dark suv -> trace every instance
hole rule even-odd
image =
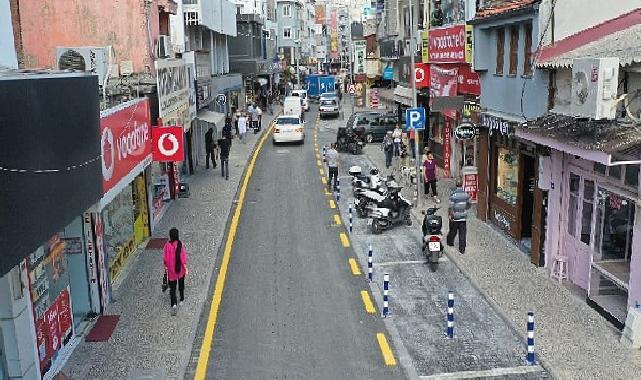
[[[350,117],[347,123],[348,127],[362,126],[365,127],[366,142],[373,142],[382,141],[385,135],[389,131],[393,131],[397,123],[397,118],[395,114],[391,113],[371,111],[362,111],[354,114]]]

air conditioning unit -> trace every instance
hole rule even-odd
[[[585,117],[593,119],[612,119],[616,118],[616,101],[618,84],[619,62],[619,58],[582,58],[573,60],[572,81],[571,112],[572,116],[581,117]]]
[[[57,69],[62,70],[74,70],[90,72],[96,74],[100,85],[102,85],[108,71],[109,59],[109,51],[110,47],[56,47],[56,61]]]
[[[171,57],[172,50],[171,46],[170,37],[166,35],[159,35],[157,42],[157,57],[160,58],[166,58]]]

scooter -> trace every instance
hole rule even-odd
[[[352,180],[352,186],[355,198],[358,197],[358,194],[366,190],[375,189],[380,186],[381,182],[379,171],[375,167],[371,169],[369,175],[361,175],[361,170],[359,166],[351,166],[349,172],[353,177]]]
[[[432,272],[435,272],[438,266],[439,260],[443,253],[442,234],[442,218],[440,215],[436,215],[437,207],[432,207],[422,212],[425,216],[422,223],[423,241],[423,248],[422,246],[423,253],[426,257]]]
[[[402,187],[398,186],[388,187],[388,194],[383,201],[379,202],[375,207],[371,208],[368,214],[369,219],[367,223],[371,225],[372,233],[379,234],[383,231],[392,228],[397,225],[404,223],[410,227],[412,223],[410,212],[412,204],[400,195]]]
[[[371,218],[371,210],[378,207],[386,207],[385,202],[390,196],[388,188],[394,188],[398,186],[395,181],[393,176],[388,176],[384,186],[380,185],[374,189],[362,189],[356,191],[354,204],[357,212],[357,215],[362,218],[367,216]]]

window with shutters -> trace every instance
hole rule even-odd
[[[498,75],[503,75],[504,59],[504,52],[505,32],[504,28],[498,28],[496,31],[496,69],[495,73]]]
[[[525,37],[524,44],[524,56],[523,75],[528,76],[532,76],[532,25],[533,24],[529,23],[525,25],[524,30]]]
[[[513,76],[517,76],[518,60],[518,50],[519,34],[519,30],[518,26],[512,26],[510,29],[510,43],[509,66],[509,75]]]

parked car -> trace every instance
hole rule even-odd
[[[290,96],[297,96],[301,98],[302,100],[302,104],[304,111],[309,111],[309,101],[306,90],[298,89],[292,91],[292,95]]]
[[[338,117],[340,110],[338,98],[325,97],[327,98],[321,98],[319,107],[320,113],[321,118],[329,116],[333,116]]]
[[[389,131],[393,131],[398,121],[396,115],[392,113],[369,111],[365,111],[361,112],[357,112],[350,117],[347,123],[348,127],[365,126],[365,138],[368,143],[382,141],[385,135]]]
[[[304,127],[304,123],[299,115],[286,115],[278,117],[273,130],[273,143],[296,142],[304,143],[305,136]]]

